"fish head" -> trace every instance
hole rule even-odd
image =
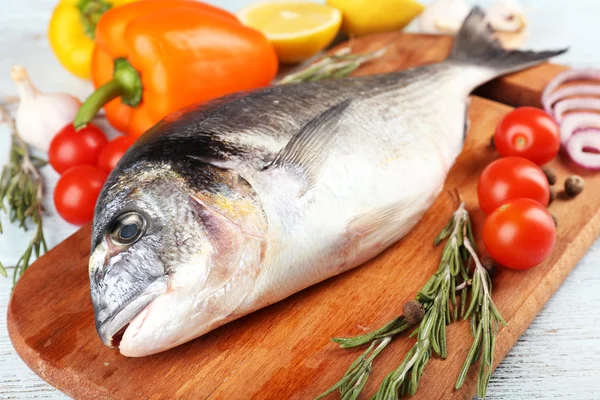
[[[135,357],[157,353],[192,339],[231,319],[235,311],[252,290],[260,268],[264,240],[265,220],[259,203],[249,184],[236,174],[193,161],[176,164],[138,163],[128,168],[120,168],[117,174],[111,174],[101,193],[96,208],[93,226],[92,249],[89,265],[90,287],[97,331],[103,343],[109,347],[118,348],[123,355]]]

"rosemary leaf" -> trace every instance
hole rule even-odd
[[[369,333],[350,338],[331,338],[332,341],[340,345],[340,348],[352,348],[372,342],[373,340],[395,335],[402,332],[410,327],[404,318],[404,316],[399,316],[382,327]]]
[[[480,292],[481,283],[481,279],[479,275],[480,274],[475,274],[473,278],[472,285],[472,293],[476,293],[478,295],[476,296],[472,296],[471,302],[465,314],[464,319],[468,318],[475,309],[478,304],[478,296]]]
[[[471,365],[477,360],[476,356],[481,342],[482,324],[479,324],[474,339],[473,343],[462,368],[459,374],[455,387],[456,389],[460,389],[464,383],[467,376],[468,371]]]
[[[434,242],[434,246],[437,246],[451,234],[454,224],[455,220],[454,219],[454,214],[453,214],[448,223],[443,229],[440,233],[435,239]]]
[[[493,301],[490,301],[490,308],[496,319],[498,321],[504,325],[504,326],[508,326],[508,324],[501,315],[497,309]]]

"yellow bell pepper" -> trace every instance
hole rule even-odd
[[[53,13],[48,28],[48,36],[51,47],[60,63],[70,72],[82,78],[90,79],[92,54],[93,50],[96,24],[102,14],[110,8],[122,5],[137,0],[60,0]]]

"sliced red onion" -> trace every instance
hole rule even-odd
[[[542,98],[542,103],[544,110],[550,114],[550,115],[554,115],[554,106],[557,102],[562,100],[568,97],[577,96],[600,96],[600,85],[588,84],[580,84],[582,85],[570,86],[559,89],[545,97]]]
[[[566,146],[566,150],[573,161],[579,165],[587,169],[600,170],[600,133],[600,129],[584,129],[574,134],[569,140]],[[584,150],[593,149],[599,153],[595,153]]]
[[[556,121],[559,123],[563,120],[566,112],[575,110],[586,111],[600,111],[600,98],[578,97],[580,98],[570,98],[559,101],[554,105],[554,112]]]
[[[566,115],[561,122],[560,129],[561,143],[565,145],[576,132],[586,129],[591,128],[600,130],[600,114],[592,113],[580,112]]]
[[[600,81],[600,70],[588,69],[584,69],[582,70],[568,70],[556,76],[545,88],[542,94],[542,103],[547,112],[551,114],[551,107],[558,99],[551,101],[550,97],[561,84],[571,81],[578,80],[593,80]]]

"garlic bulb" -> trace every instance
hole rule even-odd
[[[63,127],[72,122],[81,104],[79,100],[73,96],[65,93],[51,94],[40,93],[30,80],[25,68],[17,65],[12,67],[10,73],[11,78],[16,84],[19,90],[20,100],[15,121],[18,132],[25,142],[38,149],[46,152],[52,139]]]
[[[419,19],[420,31],[424,33],[432,33],[455,34],[460,28],[463,21],[471,10],[471,8],[465,0],[437,0],[426,8],[420,16]]]

